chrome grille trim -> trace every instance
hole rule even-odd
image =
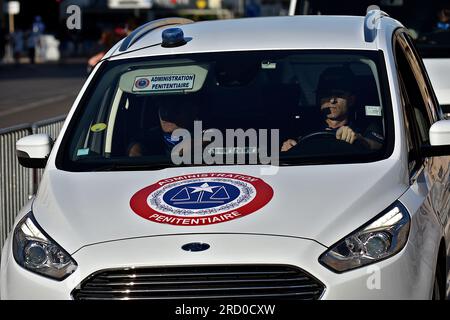
[[[163,300],[186,299],[228,299],[275,298],[304,299],[309,300],[318,299],[324,291],[324,286],[316,279],[297,267],[282,265],[241,265],[223,266],[212,266],[160,267],[116,269],[105,270],[97,272],[85,279],[72,293],[72,297],[77,300]]]

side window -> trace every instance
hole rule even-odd
[[[438,101],[435,94],[430,80],[422,59],[419,54],[415,47],[414,42],[411,38],[410,35],[405,33],[404,35],[407,42],[413,53],[412,58],[412,62],[418,67],[413,70],[418,81],[420,86],[422,96],[425,102],[426,107],[430,117],[433,123],[439,120],[442,116]]]
[[[406,115],[405,105],[406,105],[403,98],[402,99],[403,104],[402,102],[403,107],[402,109],[402,113],[404,120],[405,126],[404,130],[407,141],[407,148],[409,159],[408,168],[410,173],[411,172],[412,173],[417,166],[418,162],[418,152],[417,142],[415,139],[414,130],[415,130],[413,126],[410,122],[410,117]]]
[[[402,92],[404,104],[404,108],[410,124],[413,124],[414,130],[413,135],[416,135],[418,145],[429,144],[429,128],[434,120],[434,116],[428,106],[429,101],[424,99],[424,95],[430,97],[425,93],[427,90],[426,83],[419,65],[414,55],[413,49],[409,45],[404,35],[401,34],[397,36],[395,46],[395,53]]]

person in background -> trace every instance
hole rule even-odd
[[[127,36],[130,31],[125,28],[117,27],[112,31],[102,31],[101,37],[99,41],[100,47],[100,51],[88,59],[88,64],[87,70],[89,74],[95,66],[113,46],[121,39]]]
[[[15,30],[11,35],[13,54],[14,60],[17,66],[20,62],[20,59],[24,50],[24,33],[19,29]]]
[[[31,30],[32,31],[28,31],[26,39],[26,45],[29,59],[31,64],[35,64],[36,58],[36,49],[39,39],[39,38],[38,34],[34,32]]]
[[[246,4],[245,9],[245,16],[248,17],[257,17],[261,16],[261,8],[260,3],[256,0],[251,0]]]
[[[0,24],[0,60],[2,60],[4,58],[6,50],[7,37],[7,33],[4,27],[3,29]]]
[[[437,14],[437,21],[435,26],[436,30],[450,31],[450,4],[448,3],[446,4],[441,6]]]
[[[44,34],[45,30],[45,25],[42,20],[41,16],[36,16],[32,25],[32,32],[36,33],[36,34],[40,35]]]
[[[45,54],[44,51],[45,49],[41,37],[44,33],[46,28],[44,23],[42,20],[41,16],[35,16],[30,33],[28,35],[27,43],[29,59],[30,58],[30,63],[34,64],[37,56],[41,61]]]

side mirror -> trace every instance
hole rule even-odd
[[[429,130],[430,146],[426,146],[422,147],[422,156],[426,157],[439,156],[450,156],[450,120],[439,120],[432,125]]]
[[[18,158],[19,163],[23,166],[29,168],[45,168],[47,161],[49,155],[51,151],[53,143],[52,139],[46,134],[35,134],[19,139],[16,143],[16,154]]]
[[[430,142],[431,146],[437,146],[450,145],[450,120],[441,120],[439,121],[438,121],[432,125],[429,131]]]
[[[450,120],[450,105],[446,104],[448,105],[441,105],[441,108],[444,115],[445,119]]]

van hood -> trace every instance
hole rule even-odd
[[[141,237],[182,234],[228,233],[241,234],[264,234],[311,239],[328,247],[359,227],[378,214],[400,197],[407,189],[406,172],[399,161],[389,159],[372,163],[308,166],[279,167],[277,173],[272,175],[262,175],[260,166],[239,166],[170,168],[154,171],[99,172],[77,173],[50,168],[45,171],[38,193],[32,207],[33,213],[37,221],[49,236],[71,254],[82,247],[96,243]]]

